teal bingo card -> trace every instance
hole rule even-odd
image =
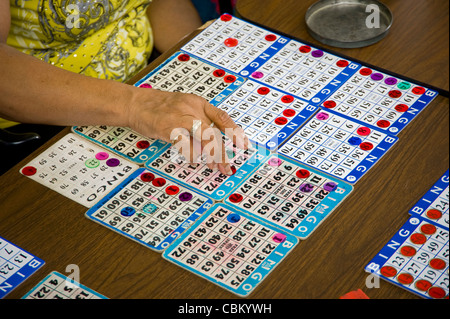
[[[298,243],[298,239],[248,215],[240,212],[224,204],[216,204],[163,253],[164,258],[242,297],[246,297],[255,289]]]

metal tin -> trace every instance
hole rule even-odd
[[[377,42],[386,36],[393,22],[393,15],[389,8],[379,1],[373,0],[320,0],[309,7],[305,15],[306,25],[311,36],[322,43],[332,46],[343,48],[354,48],[367,46]]]

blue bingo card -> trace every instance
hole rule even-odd
[[[203,194],[214,200],[220,201],[228,195],[236,185],[247,178],[256,167],[263,162],[265,158],[269,153],[267,149],[263,148],[256,148],[252,147],[246,150],[238,149],[227,136],[222,135],[226,151],[232,170],[234,174],[230,176],[223,174],[218,170],[214,171],[208,168],[204,161],[199,161],[195,163],[190,163],[173,147],[168,147],[164,149],[151,160],[146,163],[146,167],[155,170],[165,176],[171,177],[183,184],[196,189]]]
[[[55,271],[53,271],[48,275],[37,285],[25,295],[21,299],[108,299],[108,298],[89,288]]]
[[[449,229],[449,170],[447,170],[440,178],[428,191],[416,204],[409,212],[413,216],[420,216],[426,219],[438,224],[444,228]]]
[[[44,261],[38,258],[26,251],[11,243],[0,236],[0,299],[4,297],[44,265]]]
[[[306,124],[281,146],[278,152],[291,158],[335,177],[351,183],[356,183],[394,144],[398,138],[360,124],[352,120],[325,110],[319,110]]]
[[[342,82],[346,81],[359,68],[359,64],[350,62],[336,56],[264,29],[239,19],[228,14],[224,14],[207,28],[184,46],[183,50],[241,75],[278,89],[316,104],[321,103],[325,98],[336,90]]]
[[[308,103],[283,92],[260,84],[252,80],[247,80],[244,84],[220,104],[217,107],[227,112],[237,125],[243,128],[248,138],[253,142],[271,150],[275,149],[281,144],[299,128],[318,108],[308,104]]]
[[[247,22],[228,14],[224,14],[184,46],[182,50],[206,60],[270,88],[275,88],[318,107],[328,108],[362,122],[367,125],[396,135],[429,104],[438,94],[437,92],[396,76],[387,74],[303,43],[297,40],[291,39]]]
[[[216,204],[163,253],[164,258],[242,297],[248,296],[268,275],[298,243],[298,239],[248,215],[240,212],[224,204]]]
[[[418,85],[394,76],[389,75],[367,67],[362,67],[345,82],[331,96],[321,103],[321,106],[345,115],[383,131],[396,135],[422,111],[438,94],[437,92]]]
[[[376,275],[389,282],[425,298],[434,299],[441,299],[448,298],[449,290],[449,230],[445,229],[438,225],[432,224],[428,221],[419,217],[411,217],[370,262],[365,268],[366,272],[374,273]]]
[[[100,126],[76,126],[72,127],[72,131],[89,140],[104,147],[113,152],[133,162],[141,165],[151,158],[153,156],[163,147],[168,143],[163,142],[163,141],[145,137],[141,134],[134,131],[129,128],[121,127],[98,125]]]
[[[288,233],[303,239],[308,237],[352,191],[352,186],[346,183],[307,167],[296,163],[288,158],[273,153],[264,163],[237,188],[232,193],[225,201],[228,204],[266,221]]]
[[[160,252],[172,243],[175,239],[212,205],[212,200],[169,179],[161,176],[144,168],[140,168],[133,173],[123,182],[94,206],[86,212],[86,217],[123,235],[153,250]]]
[[[173,92],[191,93],[203,97],[212,105],[216,105],[230,94],[243,83],[245,79],[210,64],[186,53],[181,52],[177,52],[152,71],[137,82],[134,86],[157,89],[164,91]]]

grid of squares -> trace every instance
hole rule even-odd
[[[193,54],[199,57],[225,68],[233,72],[239,73],[241,71],[274,43],[280,37],[266,30],[226,14],[218,19],[183,47],[182,50]]]
[[[249,292],[255,287],[246,280],[254,278],[253,274],[258,274],[257,278],[261,282],[264,278],[261,268],[273,268],[276,262],[268,260],[277,252],[279,246],[290,249],[294,247],[297,242],[274,228],[251,219],[240,213],[235,212],[223,206],[215,206],[201,221],[189,229],[177,243],[177,245],[166,251],[163,256],[169,260],[173,260],[204,277],[235,292],[240,288]],[[282,253],[278,252],[279,257],[284,257]]]
[[[350,185],[288,161],[273,154],[264,164],[227,198],[226,202],[269,222],[294,235],[304,239],[329,215],[352,190]]]
[[[391,126],[404,115],[409,113],[415,115],[425,106],[425,103],[416,104],[422,95],[427,94],[431,96],[437,95],[436,92],[428,90],[422,87],[403,80],[366,67],[363,67],[351,77],[333,94],[328,99],[322,103],[322,106],[383,130],[387,130],[395,134],[400,130],[396,127]]]
[[[442,299],[448,297],[449,289],[448,261],[449,237],[449,232],[439,226],[435,226],[426,221],[412,217],[398,233],[372,261],[366,268],[366,271],[375,272],[385,279],[393,283],[411,291],[423,297],[428,298]]]
[[[248,80],[231,95],[221,103],[217,107],[227,112],[237,125],[241,126],[250,140],[256,143],[264,145],[278,134],[284,127],[289,126],[292,121],[296,122],[292,130],[293,132],[306,119],[302,116],[301,118],[297,117],[308,107],[308,103],[293,97],[275,89],[271,89],[252,80]],[[316,108],[310,108],[311,114]]]
[[[280,148],[279,152],[301,162],[318,169],[338,178],[346,180],[350,182],[355,182],[356,178],[351,174],[358,166],[362,162],[376,151],[378,151],[377,146],[386,140],[392,143],[397,139],[379,131],[366,127],[351,120],[323,110],[321,110],[312,118]],[[371,162],[375,161],[378,157],[370,157]],[[383,152],[388,151],[383,148]]]
[[[107,298],[87,287],[79,283],[74,281],[63,275],[55,271],[54,271],[45,278],[21,299],[107,299]]]
[[[159,251],[165,249],[176,237],[179,233],[196,220],[212,201],[203,196],[148,170],[141,169],[132,175],[133,178],[113,194],[109,195],[98,204],[86,213],[87,217],[142,244],[147,247]]]
[[[134,170],[139,166],[127,160],[117,158],[107,151],[72,133],[69,133],[30,162],[20,170],[22,174],[79,203],[87,207],[91,207],[129,175]]]
[[[287,45],[282,48],[265,63],[256,70],[251,76],[265,84],[269,85],[309,101],[316,102],[313,98],[345,69],[351,64],[352,69],[356,69],[358,65],[326,52],[311,47],[295,40],[290,40]]]
[[[118,154],[136,163],[142,163],[148,160],[153,154],[151,146],[155,143],[156,139],[148,138],[137,132],[128,128],[124,127],[108,126],[100,125],[98,126],[76,126],[72,128],[74,132],[109,149]]]
[[[221,100],[225,97],[227,88],[237,86],[244,82],[244,79],[231,74],[208,63],[202,61],[188,54],[179,52],[175,54],[163,64],[135,84],[140,87],[158,89],[164,91],[172,92],[191,93],[202,97],[212,104],[216,104],[215,99]]]

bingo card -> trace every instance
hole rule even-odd
[[[44,265],[44,261],[8,241],[0,236],[0,299],[4,297]]]
[[[104,196],[128,176],[134,170],[139,166],[125,159],[119,159],[109,152],[72,133],[69,133],[34,159],[19,171],[24,175],[57,192],[87,207],[94,205],[100,198]]]
[[[181,52],[177,52],[152,71],[137,82],[134,86],[157,89],[164,91],[172,92],[191,93],[203,97],[212,105],[216,105],[230,94],[246,80],[241,77],[225,71],[186,53]]]
[[[371,261],[365,268],[366,272],[371,272],[390,282],[422,297],[437,299],[448,298],[449,288],[449,231],[420,217],[411,217]]]
[[[447,170],[440,178],[416,204],[409,212],[413,216],[420,216],[433,222],[438,224],[444,228],[449,229],[449,170]]]
[[[53,271],[48,275],[37,285],[21,299],[109,299],[93,290],[55,271]]]
[[[267,276],[297,244],[298,239],[252,217],[237,211],[224,204],[216,204],[205,214],[172,245],[163,254],[164,258],[240,296],[244,297],[250,294],[258,284],[262,282]]]
[[[318,226],[352,191],[352,186],[346,183],[304,166],[297,164],[293,161],[277,154],[272,154],[268,160],[251,175],[226,199],[226,203],[266,221],[288,233],[303,239],[307,238]]]
[[[391,148],[398,139],[396,136],[388,135],[380,131],[360,124],[354,121],[324,110],[320,110],[279,149],[279,153],[283,154],[293,159],[318,169],[333,176],[351,183],[355,183]]]
[[[121,127],[98,125],[100,126],[76,126],[72,127],[72,131],[105,148],[129,160],[138,164],[143,164],[148,160],[161,148],[166,144],[164,141],[148,138],[135,131],[125,127]]]
[[[363,122],[363,123],[394,134],[399,132],[414,118],[437,96],[437,92],[401,79],[367,67],[362,67],[322,104],[322,106],[329,109]]]
[[[178,152],[174,147],[166,147],[151,160],[146,163],[146,167],[153,169],[165,176],[171,177],[184,184],[197,190],[206,196],[215,200],[219,201],[226,197],[234,187],[247,177],[264,159],[268,155],[268,151],[264,148],[249,147],[247,150],[238,149],[227,136],[222,135],[226,150],[232,170],[234,174],[230,176],[223,174],[218,170],[214,171],[208,168],[204,161],[200,161],[192,163],[187,162],[183,155]]]
[[[270,88],[248,79],[244,84],[220,104],[217,107],[227,112],[237,125],[243,128],[250,141],[272,150],[276,148],[281,144],[290,136],[316,111],[317,107],[308,104],[308,103],[276,89]]]
[[[159,252],[163,250],[168,246],[187,228],[212,205],[212,200],[174,182],[144,168],[140,168],[134,172],[123,182],[110,193],[99,201],[96,205],[86,212],[86,217],[123,235],[149,248]]]
[[[312,105],[330,109],[371,126],[395,135],[399,132],[414,118],[437,96],[437,92],[406,80],[374,69],[301,42],[275,33],[237,18],[228,14],[224,14],[183,47],[182,50],[271,88],[275,88],[308,102]]]

